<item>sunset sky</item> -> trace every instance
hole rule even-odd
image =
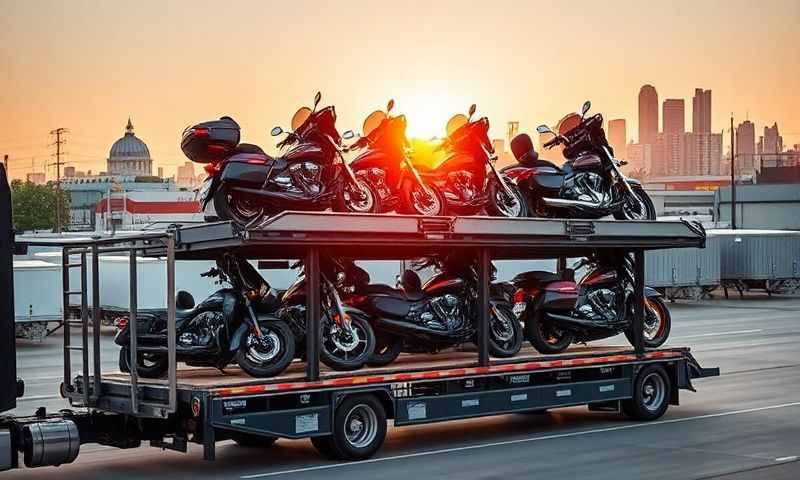
[[[739,122],[748,115],[760,133],[766,123],[777,121],[787,146],[800,142],[800,0],[590,1],[554,2],[512,1],[254,1],[139,1],[135,2],[0,0],[0,154],[10,154],[12,177],[20,177],[49,160],[48,131],[57,127],[70,128],[67,161],[79,170],[103,170],[110,145],[122,135],[129,115],[158,165],[170,174],[185,160],[179,148],[180,132],[189,124],[230,114],[243,126],[243,139],[274,150],[268,131],[274,125],[288,126],[292,113],[321,89],[324,103],[337,105],[339,130],[359,130],[364,116],[394,97],[397,112],[408,114],[411,134],[428,137],[442,133],[447,118],[477,102],[478,114],[489,116],[495,137],[503,137],[506,120],[519,120],[522,131],[532,131],[539,123],[552,123],[587,99],[608,118],[626,118],[629,139],[636,139],[638,90],[645,82],[655,85],[660,98],[686,98],[687,127],[691,129],[691,97],[696,86],[713,90],[713,130],[726,129],[732,111]]]

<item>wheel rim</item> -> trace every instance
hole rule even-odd
[[[538,323],[538,327],[540,334],[541,338],[549,345],[553,345],[554,346],[560,344],[563,340],[564,335],[564,331],[560,329],[548,324],[544,324],[540,321]]]
[[[513,325],[510,323],[514,320],[509,319],[505,312],[498,309],[493,309],[494,311],[493,321],[491,323],[491,327],[492,335],[495,341],[504,345],[511,342],[514,336],[514,332]]]
[[[662,334],[665,327],[664,317],[661,308],[649,299],[645,299],[645,315],[643,332],[645,340],[652,341],[657,338]]]
[[[282,348],[282,343],[280,338],[274,331],[270,331],[259,338],[252,333],[248,336],[247,343],[247,348],[246,357],[255,363],[260,364],[271,362],[278,356]]]
[[[331,324],[325,343],[326,349],[330,355],[345,360],[351,360],[360,357],[366,351],[367,345],[367,334],[359,324],[352,323],[350,329],[340,328],[335,324]]]
[[[262,209],[252,202],[242,199],[238,199],[232,194],[228,193],[226,196],[227,202],[232,213],[241,220],[250,221],[261,215]]]
[[[411,195],[411,201],[414,211],[421,215],[439,215],[441,212],[441,202],[437,194],[431,192],[427,192],[417,185],[413,189]]]
[[[344,430],[345,436],[349,444],[356,448],[364,448],[369,446],[375,439],[377,435],[378,427],[377,415],[372,408],[365,404],[359,404],[350,409],[345,417]]]
[[[664,379],[660,374],[654,372],[647,375],[644,379],[641,386],[642,404],[644,408],[651,412],[657,411],[663,404],[666,394],[666,385]]]
[[[518,197],[512,193],[511,195],[507,195],[502,186],[498,186],[495,196],[495,202],[500,212],[506,217],[515,218],[521,216],[522,205]]]
[[[622,209],[626,219],[633,220],[645,220],[648,216],[647,209],[643,201],[638,193],[634,191],[633,196],[627,195]]]
[[[352,186],[346,187],[343,193],[346,204],[351,211],[361,213],[367,213],[373,210],[375,202],[372,192],[364,181],[359,181],[357,185],[359,189],[359,192],[352,192]]]

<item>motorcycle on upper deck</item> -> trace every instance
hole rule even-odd
[[[583,106],[581,114],[573,113],[561,120],[555,133],[545,125],[538,126],[537,131],[542,134],[551,133],[555,137],[545,144],[546,149],[562,144],[567,162],[561,167],[539,157],[528,134],[521,134],[512,139],[511,147],[518,164],[504,168],[503,173],[514,182],[525,195],[532,216],[545,217],[595,219],[610,215],[619,220],[656,220],[654,205],[639,181],[625,176],[619,168],[625,164],[615,158],[605,136],[602,114],[585,117],[591,105],[588,101]]]
[[[377,211],[379,200],[369,184],[357,178],[342,157],[341,147],[342,139],[335,126],[336,114],[333,105],[317,110],[322,95],[318,92],[315,97],[313,108],[301,107],[292,118],[292,131],[276,146],[287,149],[283,156],[271,157],[256,145],[239,143],[239,127],[233,119],[225,117],[217,121],[201,123],[184,131],[181,145],[185,154],[194,161],[204,163],[208,177],[198,192],[201,207],[209,218],[212,206],[216,217],[243,225],[253,225],[264,217],[286,210],[307,210],[318,211],[332,208],[337,211],[372,213]],[[277,136],[285,133],[281,127],[274,127],[270,134]]]
[[[494,167],[497,157],[488,134],[490,121],[485,117],[473,121],[472,117],[477,107],[473,104],[469,110],[469,116],[461,114],[454,115],[447,123],[447,136],[437,150],[444,150],[447,154],[446,160],[434,168],[419,161],[413,161],[423,180],[438,187],[443,193],[448,213],[459,215],[475,215],[484,210],[491,216],[514,217],[526,217],[527,207],[523,196],[514,183],[509,180]]]
[[[431,183],[424,181],[408,157],[409,142],[406,136],[406,119],[404,115],[390,116],[395,100],[389,100],[386,113],[378,110],[369,115],[364,121],[362,137],[347,149],[352,150],[363,148],[368,149],[350,162],[350,167],[355,173],[357,178],[366,180],[379,196],[381,211],[387,212],[395,210],[401,213],[429,216],[443,215],[445,211],[445,201],[442,194],[436,186]]]

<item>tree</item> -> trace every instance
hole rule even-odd
[[[31,182],[24,182],[20,180],[13,180],[11,186],[14,229],[19,232],[29,230],[54,229],[56,221],[56,190],[54,184],[38,185]],[[69,223],[70,213],[70,193],[62,190],[61,195],[62,199],[61,208],[62,228]]]

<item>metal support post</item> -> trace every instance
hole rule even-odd
[[[93,398],[95,401],[99,398],[101,391],[101,370],[100,347],[100,339],[102,320],[99,280],[100,275],[99,270],[99,250],[96,243],[91,246],[92,264],[92,297],[93,303],[92,308],[93,330],[93,362],[94,384]]]
[[[645,255],[643,249],[637,249],[634,253],[634,317],[631,326],[633,332],[634,342],[634,346],[636,353],[640,354],[644,353],[644,342],[643,333],[645,316],[644,307],[645,297],[644,293],[645,283]]]
[[[81,348],[82,359],[83,391],[83,406],[90,406],[89,360],[88,316],[89,318],[87,287],[88,289],[87,268],[87,255],[84,249],[80,254],[80,291],[81,303],[80,307],[81,323],[81,335],[82,339]]]
[[[71,358],[70,354],[71,340],[71,335],[69,311],[70,293],[70,281],[69,270],[70,252],[69,248],[64,247],[62,250],[62,315],[63,335],[64,377],[63,381],[65,389],[69,392],[71,389]]]
[[[567,267],[567,258],[565,257],[558,257],[557,262],[557,273],[561,276],[566,269]]]
[[[177,411],[177,369],[176,346],[176,311],[175,288],[175,238],[173,234],[167,235],[167,257],[166,261],[167,272],[167,300],[168,323],[167,327],[168,369],[169,395],[169,406],[168,410],[171,414]]]
[[[129,355],[129,360],[131,387],[131,408],[134,413],[139,413],[138,382],[138,330],[137,325],[138,321],[138,307],[137,303],[138,299],[137,285],[138,279],[137,272],[136,249],[132,247],[129,252],[129,330],[130,334]]]
[[[478,318],[477,334],[479,354],[478,366],[489,366],[489,321],[490,313],[489,294],[491,279],[491,272],[490,253],[487,248],[481,248],[478,253],[478,296],[477,300]]]
[[[307,350],[306,355],[307,359],[306,372],[309,381],[318,381],[320,376],[319,367],[319,360],[321,324],[321,280],[319,260],[319,251],[318,247],[311,247],[308,252],[305,260],[306,294],[307,302],[306,317],[306,346]]]

